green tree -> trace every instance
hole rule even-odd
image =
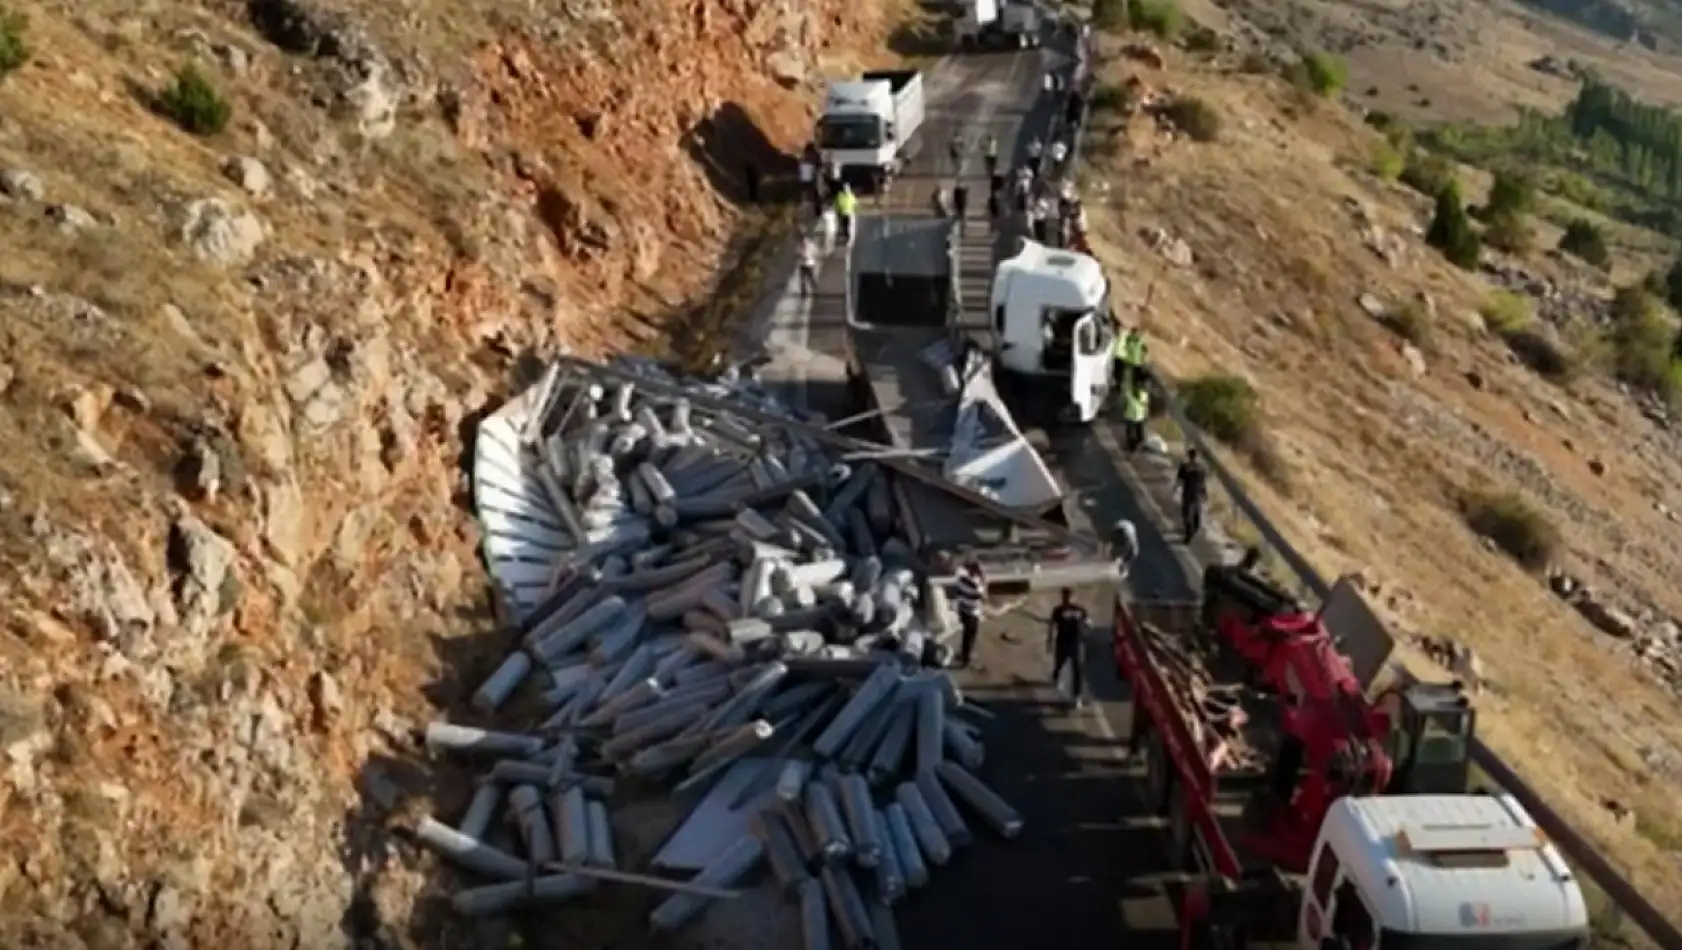
[[[1095,0],[1092,10],[1093,20],[1097,28],[1110,32],[1123,32],[1129,28],[1128,0]]]
[[[1559,242],[1559,249],[1603,270],[1610,264],[1611,256],[1603,231],[1592,222],[1582,218],[1577,218],[1569,222]]]
[[[1437,195],[1435,213],[1426,237],[1427,244],[1441,251],[1447,260],[1464,269],[1474,269],[1478,264],[1481,251],[1481,242],[1467,214],[1458,183],[1451,180]]]

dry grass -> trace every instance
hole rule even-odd
[[[1462,519],[1460,486],[1491,478],[1491,491],[1552,489],[1537,512],[1560,527],[1563,563],[1591,576],[1602,557],[1617,576],[1671,613],[1682,613],[1682,553],[1672,527],[1652,514],[1655,500],[1677,508],[1682,463],[1661,453],[1628,454],[1619,446],[1649,429],[1629,404],[1598,382],[1580,378],[1568,394],[1507,359],[1500,338],[1475,334],[1468,318],[1490,299],[1482,282],[1447,265],[1412,235],[1425,221],[1409,193],[1349,167],[1348,157],[1369,154],[1376,135],[1336,109],[1303,110],[1283,85],[1176,62],[1163,77],[1176,94],[1200,97],[1222,112],[1226,134],[1215,144],[1166,143],[1133,129],[1096,229],[1120,299],[1140,300],[1154,282],[1153,307],[1141,320],[1158,341],[1154,353],[1176,377],[1236,373],[1257,387],[1278,452],[1296,475],[1287,499],[1239,457],[1260,502],[1327,574],[1365,566],[1382,582],[1402,630],[1450,634],[1476,646],[1503,692],[1483,700],[1485,737],[1524,773],[1541,781],[1561,810],[1608,847],[1663,907],[1682,900],[1682,876],[1670,847],[1682,823],[1665,805],[1676,778],[1661,763],[1682,761],[1682,714],[1675,697],[1623,657],[1517,563],[1487,547]],[[1431,339],[1426,376],[1413,378],[1392,332],[1355,305],[1362,292],[1402,305],[1424,293],[1434,305],[1410,317],[1411,332]],[[1407,247],[1403,265],[1393,269],[1361,243],[1358,207]],[[1199,259],[1190,269],[1164,264],[1139,235],[1154,226],[1186,240]],[[1604,797],[1630,803],[1644,819],[1636,827],[1617,826],[1599,804]],[[1603,478],[1590,474],[1586,458],[1618,459]],[[1510,466],[1521,457],[1533,474]],[[1475,368],[1481,388],[1465,381]]]

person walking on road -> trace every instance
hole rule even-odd
[[[833,207],[824,207],[820,213],[818,225],[818,233],[822,240],[822,251],[825,256],[833,253],[836,246],[838,227],[838,217]]]
[[[803,238],[800,244],[799,277],[802,295],[815,296],[818,288],[817,269],[819,253],[816,241],[811,235]]]
[[[1027,167],[1033,176],[1037,176],[1040,172],[1044,148],[1042,141],[1037,136],[1030,141],[1027,147]]]
[[[962,563],[957,571],[953,593],[960,623],[961,635],[958,665],[965,668],[970,665],[979,631],[986,590],[986,579],[978,560],[972,557]]]
[[[835,197],[834,207],[840,226],[840,235],[846,246],[851,247],[855,236],[855,219],[857,199],[849,184],[842,183]]]
[[[957,174],[961,172],[964,145],[964,141],[961,134],[954,134],[949,143],[948,150],[953,173]]]
[[[1084,637],[1089,626],[1089,616],[1085,608],[1073,602],[1073,589],[1063,588],[1061,592],[1061,602],[1052,612],[1048,623],[1047,648],[1053,657],[1052,684],[1061,688],[1062,673],[1067,668],[1070,674],[1070,684],[1066,695],[1075,707],[1083,709],[1087,702],[1084,693],[1083,660]]]
[[[1069,148],[1066,142],[1059,140],[1052,144],[1051,149],[1051,167],[1054,169],[1061,169],[1068,157]]]
[[[997,180],[998,158],[999,158],[997,137],[991,135],[987,138],[984,148],[984,159],[989,179]]]
[[[1146,344],[1141,329],[1134,327],[1117,336],[1113,351],[1117,384],[1122,392],[1129,392],[1133,387],[1133,381],[1141,377],[1147,354]]]
[[[1124,390],[1123,420],[1124,424],[1125,448],[1128,453],[1137,452],[1144,444],[1145,429],[1149,414],[1150,399],[1142,379],[1135,379],[1129,389]]]
[[[1208,472],[1195,448],[1190,448],[1176,473],[1176,491],[1179,497],[1180,510],[1185,543],[1189,544],[1200,532],[1203,512],[1207,499]]]
[[[960,178],[953,186],[952,195],[953,213],[961,230],[963,228],[967,212],[968,196],[968,188]]]
[[[798,167],[799,183],[803,199],[811,202],[814,215],[820,215],[822,211],[822,193],[818,183],[818,171],[814,152],[809,150],[801,156]]]

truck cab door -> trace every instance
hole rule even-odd
[[[1103,335],[1099,331],[1097,316],[1090,312],[1076,320],[1073,335],[1073,357],[1071,363],[1069,399],[1079,421],[1083,423],[1092,421],[1096,416],[1107,386],[1108,362],[1102,344]]]

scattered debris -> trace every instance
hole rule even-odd
[[[958,802],[1003,838],[1018,836],[1022,819],[974,774],[985,760],[974,707],[942,668],[952,655],[939,632],[952,626],[940,583],[921,573],[893,503],[888,472],[871,460],[855,466],[808,436],[707,407],[735,405],[797,417],[738,373],[710,382],[676,379],[650,363],[623,359],[613,364],[649,381],[612,384],[556,366],[480,439],[480,513],[488,536],[522,534],[523,564],[487,552],[520,645],[478,689],[473,705],[487,716],[505,707],[535,672],[543,685],[541,720],[515,733],[436,722],[425,733],[432,749],[495,760],[457,826],[426,819],[419,839],[487,883],[457,892],[455,908],[474,917],[580,897],[605,879],[672,892],[649,916],[655,931],[676,930],[766,862],[786,899],[799,902],[809,934],[837,929],[848,946],[894,945],[887,908],[974,838]],[[695,796],[693,810],[653,860],[656,868],[698,870],[687,883],[619,868],[609,807],[619,787],[615,775]],[[501,848],[490,842],[491,822],[504,809],[516,820],[520,839]],[[543,549],[555,551],[554,564],[534,563]]]

